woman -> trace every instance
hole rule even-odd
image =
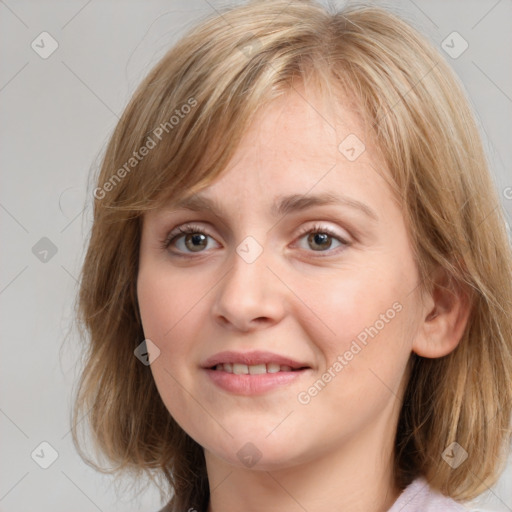
[[[380,8],[353,7],[333,14],[312,1],[255,1],[202,22],[167,53],[135,93],[112,136],[95,189],[94,223],[81,279],[80,317],[91,339],[76,404],[73,435],[79,449],[77,425],[85,411],[98,448],[120,471],[145,472],[158,482],[169,511],[291,510],[402,511],[464,510],[459,503],[477,496],[497,479],[510,435],[512,380],[512,258],[500,209],[472,114],[458,82],[439,54],[406,23]]]

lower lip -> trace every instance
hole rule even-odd
[[[226,391],[240,395],[255,395],[264,393],[288,384],[302,377],[309,369],[284,372],[269,373],[252,375],[250,374],[244,374],[240,375],[217,370],[205,369],[206,373],[216,385]]]

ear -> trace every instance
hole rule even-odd
[[[432,294],[428,295],[421,309],[421,321],[412,348],[417,355],[428,358],[437,358],[445,356],[455,349],[463,336],[468,320],[471,309],[471,295],[466,287],[454,283],[443,268],[438,267],[434,273],[433,278],[435,283]]]

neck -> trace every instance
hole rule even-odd
[[[383,446],[384,432],[374,427],[371,432],[363,433],[335,450],[331,447],[326,447],[325,452],[294,466],[266,471],[233,467],[206,450],[205,455],[210,487],[210,501],[207,512],[232,512],[242,510],[249,512],[255,512],[263,510],[270,512],[318,512],[333,509],[349,512],[385,512],[391,507],[400,493],[394,482],[393,475],[393,439],[387,439]]]

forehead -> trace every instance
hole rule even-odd
[[[196,211],[209,210],[219,214],[231,209],[265,204],[264,208],[274,217],[320,204],[342,204],[359,210],[369,218],[376,220],[388,193],[388,186],[383,176],[386,172],[377,150],[367,136],[364,123],[350,99],[334,101],[319,94],[316,90],[291,89],[260,110],[244,135],[235,153],[222,173],[210,184],[191,195],[172,199],[166,203],[165,209],[185,208]]]
[[[333,101],[315,92],[292,89],[260,111],[244,135],[236,151],[223,172],[205,191],[209,194],[218,195],[219,199],[229,199],[225,193],[231,189],[233,196],[241,199],[257,193],[269,198],[273,196],[297,194],[307,195],[318,194],[325,196],[352,190],[363,196],[373,185],[381,190],[389,176],[379,151],[370,137],[364,121],[350,101]]]
[[[260,111],[255,120],[249,128],[244,139],[246,152],[251,145],[257,146],[258,151],[262,150],[277,153],[297,159],[310,156],[318,159],[329,154],[336,155],[339,143],[351,135],[358,138],[362,144],[367,138],[363,120],[355,105],[350,97],[341,97],[335,98],[322,93],[316,88],[305,89],[304,86],[297,86],[285,92]]]

